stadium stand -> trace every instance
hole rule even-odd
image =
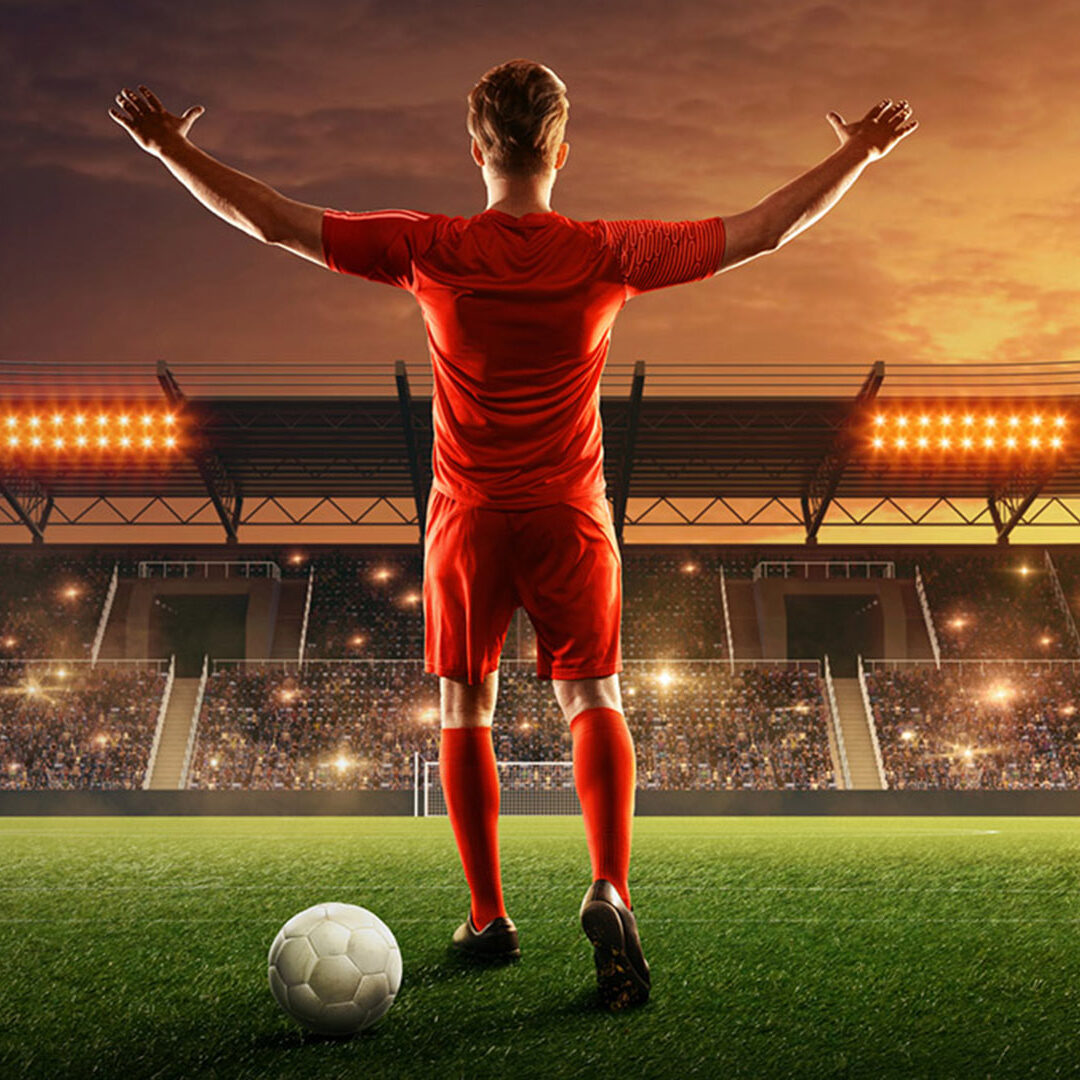
[[[210,678],[189,783],[197,788],[406,788],[413,784],[412,755],[437,758],[437,681],[423,672],[422,560],[416,548],[315,549],[309,553],[281,546],[239,549],[229,557],[276,562],[286,578],[315,573],[304,669],[254,665],[221,668]],[[639,748],[639,786],[663,789],[816,788],[835,786],[821,690],[816,677],[771,667],[729,669],[720,591],[721,565],[729,581],[748,580],[760,558],[779,558],[777,550],[674,548],[630,548],[624,552],[623,687],[626,712]],[[944,664],[874,672],[869,681],[889,787],[1078,787],[1073,729],[1078,688],[1073,666],[997,665],[1008,698],[985,698],[990,667]],[[100,667],[87,675],[86,689],[39,697],[8,693],[0,717],[5,787],[140,786],[160,691],[148,673]],[[1076,650],[1041,550],[910,550],[889,553],[901,578],[920,568],[945,660],[1070,659]],[[88,657],[114,564],[133,577],[140,561],[185,556],[156,549],[45,551],[16,548],[0,551],[0,658]],[[530,657],[531,627],[520,611],[508,635],[495,734],[501,760],[568,760],[569,734],[547,682],[536,679]],[[1080,607],[1080,554],[1059,548],[1053,557],[1067,602]],[[365,660],[406,657],[404,664],[322,663],[329,659]],[[18,664],[7,664],[4,676],[10,687],[26,681]],[[119,739],[98,749],[102,716]],[[191,557],[221,558],[219,547]],[[48,700],[62,701],[63,709],[49,713]],[[870,550],[849,557],[882,558]]]
[[[34,658],[65,657],[75,659],[89,658],[102,605],[112,575],[115,557],[91,551],[74,554],[11,549],[0,551],[0,658]]]
[[[946,663],[938,671],[933,664],[873,669],[866,678],[889,788],[906,789],[1016,789],[1080,787],[1080,663]]]
[[[918,557],[943,656],[990,659],[1067,657],[1071,655],[1062,612],[1058,608],[1041,553],[1037,558],[1000,552],[954,555],[932,552]]]
[[[413,786],[413,753],[430,760],[438,756],[437,687],[418,662],[320,664],[313,661],[297,673],[274,666],[243,665],[221,669],[209,678],[189,786],[203,789],[238,788],[268,789],[405,788]],[[741,668],[732,673],[724,663],[632,663],[624,676],[627,714],[637,744],[640,787],[702,789],[814,789],[834,786],[820,681],[815,671]],[[503,665],[495,729],[496,753],[504,761],[570,760],[570,735],[548,682],[537,680],[529,663]]]
[[[140,789],[145,777],[166,675],[164,671],[132,665],[96,666],[58,662],[45,665],[5,661],[0,666],[0,789]]]

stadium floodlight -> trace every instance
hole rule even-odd
[[[60,453],[77,453],[91,448],[123,450],[138,447],[145,451],[176,449],[178,444],[175,415],[143,406],[140,417],[133,417],[126,411],[110,412],[104,409],[92,417],[85,409],[67,410],[62,408],[50,411],[44,415],[30,409],[11,406],[5,412],[3,424],[7,434],[0,448],[15,453],[25,450],[47,449]],[[92,442],[86,429],[96,422],[96,440]],[[140,438],[136,441],[134,428],[136,419],[141,419]]]
[[[933,447],[947,457],[950,453],[968,453],[978,446],[986,451],[1002,453],[1021,449],[1032,454],[1063,450],[1066,444],[1064,432],[1069,420],[1064,413],[1050,417],[1042,410],[1028,411],[1011,404],[1007,409],[988,410],[968,408],[959,411],[943,407],[924,406],[913,414],[908,408],[879,407],[873,415],[867,440],[868,447],[878,451],[889,448],[899,451],[925,451]],[[994,437],[1003,428],[1003,438]],[[1054,432],[1052,438],[1047,431],[1051,426]]]

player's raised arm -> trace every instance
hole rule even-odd
[[[141,96],[125,88],[116,97],[118,108],[109,108],[109,115],[129,133],[140,148],[161,160],[169,170],[203,205],[227,222],[256,239],[283,247],[326,268],[320,232],[324,208],[301,203],[288,198],[259,180],[223,164],[190,142],[187,135],[194,122],[205,111],[201,105],[192,106],[179,116],[169,113],[147,86],[140,85]]]
[[[870,109],[862,120],[846,124],[836,112],[827,113],[827,118],[840,140],[841,146],[821,163],[769,195],[747,211],[723,218],[726,237],[723,259],[718,274],[765,254],[775,251],[815,222],[831,209],[857,178],[868,163],[883,156],[903,138],[919,126],[907,102],[885,99]]]

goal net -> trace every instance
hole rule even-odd
[[[514,762],[498,761],[497,765],[500,785],[500,813],[512,815],[580,815],[581,809],[574,784],[572,762]],[[416,800],[416,814],[422,816],[446,816],[447,809],[441,781],[438,761],[423,761],[418,777],[420,784]]]

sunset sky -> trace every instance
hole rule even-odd
[[[830,4],[777,0],[749,4],[565,2],[283,2],[65,4],[35,0],[0,7],[0,181],[3,196],[0,361],[169,361],[182,376],[186,363],[355,363],[375,372],[401,356],[423,392],[428,358],[419,309],[406,292],[328,272],[283,251],[261,245],[209,213],[106,114],[121,86],[149,85],[172,112],[205,105],[189,137],[206,151],[298,200],[341,209],[413,208],[468,216],[485,208],[481,175],[468,156],[464,95],[486,68],[517,55],[545,62],[569,85],[571,156],[554,189],[552,207],[572,218],[695,218],[739,212],[829,154],[838,144],[824,113],[857,119],[881,97],[908,98],[922,126],[883,160],[873,163],[832,213],[780,252],[710,281],[665,290],[631,301],[615,325],[612,365],[647,359],[658,386],[689,363],[817,363],[930,362],[983,365],[1080,358],[1080,8],[1068,0]]]

